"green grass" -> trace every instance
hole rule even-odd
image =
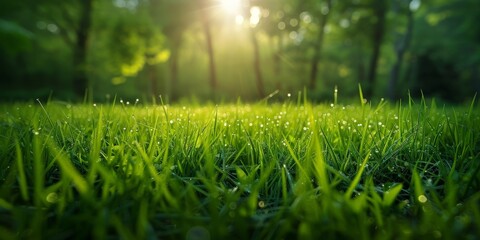
[[[472,101],[471,106],[437,107],[435,102],[410,102],[394,105],[389,103],[349,105],[312,105],[308,103],[246,104],[211,106],[180,106],[131,104],[121,103],[105,105],[73,105],[57,102],[1,105],[0,117],[0,238],[9,239],[225,239],[317,239],[321,238],[374,239],[480,239],[480,110]]]

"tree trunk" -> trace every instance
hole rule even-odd
[[[325,31],[325,27],[327,23],[329,14],[330,14],[331,10],[332,1],[331,0],[327,0],[326,2],[329,9],[328,13],[322,16],[321,18],[319,31],[317,40],[315,44],[314,51],[314,55],[312,59],[311,65],[311,69],[309,85],[310,90],[314,90],[316,87],[316,81],[318,73],[318,67],[321,57],[321,53],[324,40]]]
[[[251,38],[253,46],[254,54],[254,59],[253,63],[254,71],[256,82],[257,90],[260,98],[264,98],[266,94],[265,93],[265,92],[262,73],[261,68],[260,59],[260,55],[258,41],[256,35],[255,29],[251,29]]]
[[[179,50],[180,46],[180,38],[174,38],[174,43],[173,41],[172,45],[169,68],[170,72],[170,97],[172,101],[174,101],[178,100],[179,96],[178,85],[179,80],[178,75]]]
[[[274,54],[273,55],[273,72],[276,79],[276,88],[279,90],[283,89],[282,88],[282,84],[280,76],[282,71],[281,59],[283,54],[283,37],[282,33],[278,33],[277,36],[277,48]]]
[[[388,95],[390,100],[394,101],[397,97],[397,93],[396,89],[399,77],[401,70],[404,55],[409,46],[412,37],[413,29],[413,13],[407,6],[407,14],[408,19],[406,32],[405,32],[404,36],[397,40],[395,44],[396,61],[392,68],[390,73],[390,77],[388,87]]]
[[[81,12],[81,16],[80,20],[79,25],[76,31],[76,40],[74,48],[74,57],[73,61],[74,67],[74,74],[73,85],[75,94],[79,97],[83,97],[88,87],[88,78],[86,66],[87,64],[87,58],[88,44],[89,34],[91,26],[91,16],[92,10],[93,0],[80,0]]]
[[[209,59],[209,64],[210,82],[209,80],[211,91],[215,99],[217,88],[217,83],[216,68],[214,56],[214,52],[213,45],[210,23],[206,18],[207,17],[203,16],[203,20],[204,32],[206,39],[207,47],[207,51]]]
[[[157,96],[158,96],[158,85],[157,70],[155,66],[156,65],[150,65],[148,64],[147,66],[149,82],[150,82],[150,92],[154,98]]]
[[[366,85],[364,86],[365,92],[364,90],[364,95],[367,99],[371,99],[373,95],[373,90],[376,82],[376,78],[379,56],[380,58],[381,45],[383,41],[385,30],[385,22],[386,18],[387,4],[385,0],[376,0],[374,6],[374,14],[377,18],[374,26],[374,30],[372,38],[373,49],[368,72]]]

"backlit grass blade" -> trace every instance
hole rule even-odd
[[[63,172],[65,177],[70,178],[81,195],[87,195],[89,192],[89,187],[85,179],[75,168],[71,161],[63,150],[58,148],[54,142],[50,138],[46,138],[45,140],[48,148],[54,158],[60,167]]]
[[[400,192],[402,190],[403,186],[402,184],[399,184],[395,186],[386,191],[383,196],[383,205],[387,207],[391,206]]]
[[[476,102],[476,98],[478,93],[475,93],[475,94],[471,102],[468,112],[468,117],[470,118],[472,115],[473,110]]]
[[[331,194],[330,193],[330,188],[326,164],[321,146],[317,135],[315,134],[313,141],[314,159],[313,165],[314,165],[316,176],[317,179],[322,191],[327,195]]]
[[[421,179],[416,169],[414,169],[413,172],[412,180],[413,182],[414,194],[415,200],[422,204],[426,202],[428,200],[426,196],[424,195],[424,191]]]
[[[16,156],[17,162],[18,178],[21,195],[23,199],[27,201],[29,200],[28,185],[25,172],[25,168],[24,164],[22,151],[20,145],[17,138],[15,140]]]
[[[284,142],[292,159],[293,159],[296,164],[296,166],[299,170],[301,175],[308,175],[306,170],[302,165],[295,152],[290,145],[286,137],[284,135],[283,139],[283,143]]]
[[[365,99],[364,98],[362,88],[360,82],[358,85],[359,94],[360,102],[362,107],[363,109],[363,107],[366,103]]]
[[[44,188],[45,177],[44,175],[45,171],[44,166],[43,160],[44,162],[43,156],[44,152],[43,151],[43,147],[40,141],[40,136],[34,135],[32,140],[33,154],[33,180],[34,198],[36,205],[40,205],[43,200],[43,196],[42,196]]]
[[[102,110],[100,110],[100,112],[98,116],[98,122],[96,127],[92,133],[91,138],[91,143],[92,141],[90,152],[89,161],[90,167],[88,175],[88,180],[91,184],[95,181],[97,173],[97,167],[96,167],[98,160],[100,157],[101,148],[102,144],[102,141],[104,137],[103,130],[104,127],[103,122],[103,117]]]
[[[369,159],[370,155],[370,153],[367,153],[357,173],[352,181],[349,186],[347,190],[344,195],[346,199],[347,198],[351,198],[353,192],[359,183],[364,170],[367,163]]]

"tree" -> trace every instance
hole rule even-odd
[[[88,87],[87,59],[88,47],[88,43],[90,35],[91,26],[91,22],[93,7],[93,0],[78,0],[80,14],[79,15],[78,24],[75,30],[75,41],[73,45],[73,50],[74,54],[73,59],[74,69],[75,67],[74,77],[73,81],[75,94],[80,97],[84,95]]]
[[[113,67],[116,71],[119,78],[130,77],[136,76],[140,71],[144,70],[148,71],[149,91],[152,96],[157,96],[159,92],[158,83],[155,66],[168,60],[170,56],[170,51],[165,48],[165,37],[161,33],[159,27],[156,25],[148,12],[150,6],[145,4],[135,5],[134,11],[127,8],[117,10],[116,18],[111,17],[112,25],[108,35],[109,43],[107,47],[110,51],[111,61]]]
[[[254,57],[253,62],[254,73],[255,75],[256,83],[258,94],[260,98],[264,98],[266,96],[261,67],[260,58],[260,53],[258,40],[256,34],[257,34],[257,30],[253,28],[251,29],[250,30],[251,39],[253,46],[253,52]]]
[[[383,41],[385,34],[385,30],[386,16],[388,8],[388,3],[384,0],[374,0],[371,6],[372,7],[374,23],[373,26],[373,32],[371,37],[372,45],[372,53],[368,70],[367,75],[367,81],[364,87],[365,90],[364,95],[367,99],[371,98],[373,94],[373,90],[376,83],[378,63],[380,56],[380,52]]]
[[[320,9],[315,12],[319,19],[318,35],[314,45],[314,54],[311,61],[311,67],[309,83],[309,88],[313,91],[316,87],[317,78],[318,72],[318,67],[321,57],[322,48],[324,40],[325,32],[325,27],[328,21],[332,6],[332,0],[326,0],[322,2]]]
[[[173,102],[178,99],[180,94],[178,85],[179,83],[179,71],[180,51],[185,33],[190,26],[195,22],[195,16],[192,16],[195,8],[195,3],[190,0],[151,0],[150,15],[158,26],[166,36],[169,49],[171,53],[169,60],[170,84],[170,98]]]
[[[211,27],[213,16],[212,9],[214,9],[214,5],[215,3],[209,0],[198,0],[198,6],[200,14],[200,20],[202,24],[206,42],[206,47],[209,60],[209,70],[210,78],[209,82],[211,91],[215,99],[218,86],[218,82],[217,78],[215,58],[214,51],[214,47]]]
[[[260,98],[264,98],[266,95],[263,76],[262,71],[260,57],[260,48],[259,43],[257,38],[257,34],[261,28],[259,28],[259,25],[262,20],[262,11],[263,9],[259,6],[251,4],[254,2],[250,0],[248,5],[249,9],[248,8],[247,14],[249,21],[249,33],[253,48],[253,68],[254,72],[257,91]]]
[[[443,0],[432,0],[425,3],[422,2],[422,9],[418,13],[412,47],[418,60],[413,68],[417,69],[414,75],[416,76],[416,88],[421,89],[426,96],[431,97],[439,97],[451,101],[462,101],[479,91],[480,79],[479,80],[478,70],[480,66],[480,30],[477,26],[480,19],[477,9],[480,7],[480,2],[475,0],[455,0],[451,1]]]
[[[391,70],[390,75],[388,86],[388,95],[391,100],[395,100],[397,97],[397,85],[403,61],[404,56],[410,44],[412,38],[414,21],[414,15],[413,11],[419,7],[413,5],[411,0],[397,0],[393,2],[394,13],[400,17],[405,14],[407,19],[406,28],[403,34],[397,32],[393,46],[396,54],[396,59],[394,64]]]
[[[79,97],[83,97],[89,85],[87,65],[88,45],[91,32],[92,22],[92,18],[95,0],[78,0],[72,1],[50,0],[44,0],[30,3],[35,15],[31,19],[45,20],[54,24],[55,28],[58,28],[58,35],[66,44],[71,49],[72,55],[72,61],[74,68],[72,79],[74,93]]]

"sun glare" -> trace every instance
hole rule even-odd
[[[228,14],[236,15],[241,13],[242,4],[242,0],[222,0],[221,3],[221,5],[225,12],[230,13]]]
[[[235,18],[235,23],[238,25],[242,25],[244,21],[244,17],[241,15],[237,15]]]
[[[261,11],[260,7],[254,6],[250,9],[251,18],[250,16],[250,23],[251,27],[253,27],[257,26],[260,21],[261,13]]]
[[[228,18],[231,18],[235,20],[235,24],[238,25],[243,25],[243,24],[245,20],[243,14],[244,9],[243,0],[220,0],[220,6],[222,10]]]

